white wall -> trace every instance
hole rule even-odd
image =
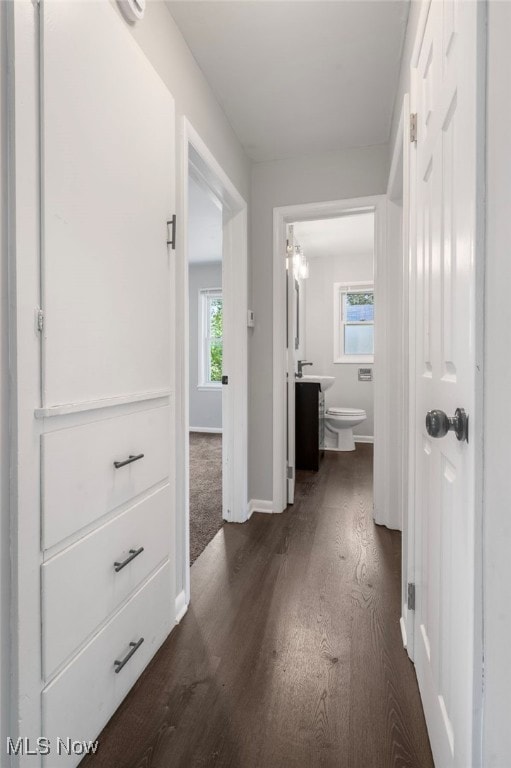
[[[145,16],[142,21],[130,26],[132,34],[173,95],[176,103],[176,114],[179,121],[180,115],[186,115],[242,196],[248,201],[250,189],[250,163],[215,96],[193,56],[165,3],[158,0],[148,0]],[[113,3],[123,19],[117,3]]]
[[[249,446],[249,497],[272,500],[272,428],[272,345],[273,322],[272,308],[273,218],[273,208],[280,206],[344,199],[385,193],[387,184],[388,149],[386,145],[378,146],[257,164],[253,165],[251,199],[251,258],[252,306],[256,314],[256,325],[250,337]]]
[[[9,652],[10,648],[9,617],[10,560],[9,535],[10,506],[9,501],[9,452],[8,357],[8,338],[7,261],[7,181],[6,176],[7,136],[6,81],[7,70],[6,41],[6,3],[0,3],[0,748],[3,750],[9,730],[8,722],[9,706]]]
[[[339,406],[365,409],[368,418],[353,431],[358,435],[373,436],[374,421],[373,382],[358,382],[358,367],[374,368],[374,364],[364,363],[333,363],[334,339],[334,317],[333,284],[337,282],[372,282],[374,278],[373,263],[374,255],[372,250],[367,253],[353,256],[351,252],[344,252],[311,258],[309,262],[309,278],[304,281],[305,289],[305,352],[307,360],[315,364],[305,372],[335,377],[335,382],[325,394],[326,407]]]
[[[488,6],[487,176],[487,250],[486,261],[484,459],[483,561],[485,690],[483,743],[485,768],[508,768],[511,764],[511,666],[509,662],[509,652],[511,633],[511,583],[510,572],[511,550],[511,484],[509,436],[511,432],[511,360],[509,338],[511,323],[511,263],[510,254],[511,232],[511,150],[509,139],[511,132],[511,108],[509,96],[509,42],[511,38],[511,3],[493,1]]]
[[[208,390],[198,389],[199,377],[199,310],[200,305],[199,294],[201,289],[222,288],[222,262],[208,264],[190,264],[189,271],[189,304],[190,322],[189,329],[190,375],[189,380],[190,428],[215,428],[220,429],[222,425],[222,393],[221,388]]]

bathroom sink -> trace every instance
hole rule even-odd
[[[332,376],[306,375],[304,375],[296,381],[303,383],[316,383],[320,384],[321,390],[323,392],[329,389],[333,384],[336,378]]]

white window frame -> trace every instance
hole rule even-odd
[[[209,380],[210,374],[210,347],[211,339],[209,335],[209,306],[211,299],[223,299],[222,288],[209,288],[199,290],[199,382],[197,388],[202,390],[221,389],[223,383],[219,382],[213,382]],[[223,343],[223,336],[221,338]]]
[[[333,359],[334,364],[343,364],[350,363],[354,364],[365,363],[374,363],[374,355],[346,355],[344,349],[344,330],[345,324],[342,311],[343,301],[343,297],[346,293],[361,292],[374,292],[374,282],[354,282],[350,283],[336,282],[333,288],[334,292],[333,305],[334,342]],[[374,321],[371,323],[374,329]]]

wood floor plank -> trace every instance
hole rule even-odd
[[[400,533],[375,526],[372,520],[372,446],[359,445],[354,453],[327,453],[319,473],[298,472],[295,504],[281,515],[255,514],[244,526],[226,524],[192,567],[192,603],[186,616],[174,631],[99,737],[100,750],[82,762],[82,768],[375,768],[432,768],[433,764],[414,669],[402,647],[400,631]]]

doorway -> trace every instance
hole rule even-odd
[[[335,337],[333,317],[335,305],[341,321],[352,293],[357,302],[361,298],[367,303],[372,301],[377,309],[380,288],[378,266],[385,251],[385,198],[378,196],[366,198],[276,208],[274,212],[274,376],[273,414],[274,418],[273,494],[275,511],[283,511],[292,499],[295,468],[295,441],[293,433],[295,406],[295,374],[299,374],[296,351],[300,351],[300,341],[288,343],[288,331],[294,332],[294,317],[300,318],[300,310],[296,311],[295,296],[300,301],[299,294],[294,290],[287,290],[287,303],[281,300],[289,286],[289,262],[294,258],[298,269],[302,255],[307,258],[305,243],[315,227],[320,230],[322,221],[325,229],[335,229],[335,225],[327,222],[346,220],[356,221],[358,217],[372,217],[372,260],[374,267],[373,278],[355,280],[353,272],[344,280],[331,280],[328,300],[331,304],[329,333],[332,341],[322,345],[325,351],[321,353],[321,365],[337,372],[343,363],[339,344],[348,336],[349,342],[354,329],[345,330],[340,324]],[[382,392],[378,378],[372,384],[368,379],[372,376],[373,356],[361,353],[353,356],[357,361],[348,363],[351,375],[356,371],[356,378],[361,377],[360,383],[374,388],[372,397],[374,432],[364,434],[357,424],[360,439],[380,436],[375,445],[374,466],[375,511],[384,504],[384,495],[376,481],[384,475],[381,467],[385,452],[379,447],[385,444],[380,425],[382,417]],[[377,354],[385,337],[385,315],[380,313],[381,322],[374,326],[374,353]],[[338,447],[339,434],[334,431],[326,437],[329,448]],[[290,225],[293,225],[292,236],[301,235],[305,244],[290,242]],[[311,272],[312,257],[308,263],[309,276]],[[325,302],[319,311],[325,314]],[[318,368],[317,375],[327,375]],[[316,362],[309,359],[308,349],[306,362]],[[338,404],[349,408],[348,402]],[[308,375],[306,367],[301,373]],[[368,325],[362,332],[365,337]]]
[[[221,335],[212,336],[210,327],[209,340],[217,354],[221,342],[221,360],[203,357],[200,368],[217,379],[221,369],[222,385],[215,381],[215,396],[222,401],[217,413],[221,412],[221,471],[218,467],[218,445],[217,450],[217,477],[221,476],[221,520],[228,522],[243,522],[248,518],[247,445],[247,401],[248,379],[247,350],[247,205],[223,169],[187,118],[183,118],[181,129],[181,178],[178,213],[184,223],[182,237],[177,239],[177,256],[175,264],[176,304],[175,340],[176,388],[175,409],[177,428],[174,466],[175,470],[177,558],[177,583],[176,614],[179,621],[186,611],[190,597],[190,427],[208,428],[208,424],[191,424],[190,371],[191,357],[197,350],[197,365],[199,371],[198,346],[192,348],[190,319],[190,266],[191,251],[196,247],[188,225],[190,218],[190,194],[204,195],[211,212],[216,205],[217,222],[221,222],[221,234],[216,227],[216,242],[221,244],[221,284],[209,285],[197,295],[197,309],[204,306],[203,320],[205,324],[208,307],[211,314],[218,310],[221,297]],[[203,439],[220,433],[201,431]],[[211,351],[211,345],[201,349]],[[210,421],[210,430],[216,426]]]
[[[358,443],[374,443],[374,398],[373,394],[375,311],[374,288],[375,211],[363,211],[326,219],[299,221],[288,225],[287,235],[288,321],[288,466],[300,470],[318,470],[326,451],[340,452],[357,450]],[[288,477],[288,502],[293,503],[294,477]]]
[[[189,452],[190,482],[189,492],[190,506],[190,565],[194,562],[221,527],[223,523],[222,490],[222,384],[223,362],[223,307],[222,274],[223,206],[190,165],[188,183],[188,268],[189,304],[188,327],[189,349]]]

